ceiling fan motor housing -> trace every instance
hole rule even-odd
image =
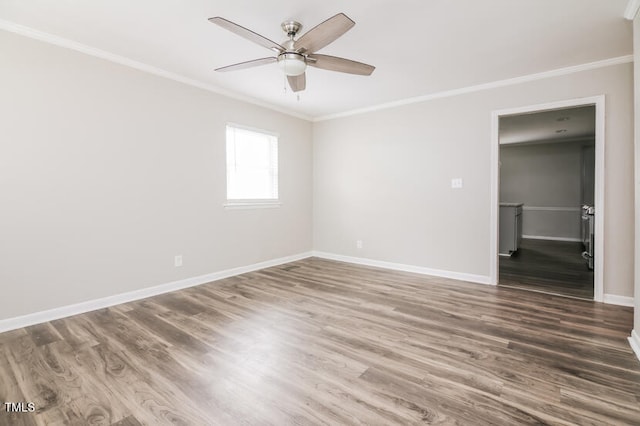
[[[281,25],[282,28],[287,34],[291,39],[299,32],[303,25],[296,21],[292,20],[287,20],[289,21],[284,21]]]

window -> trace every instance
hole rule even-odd
[[[278,139],[276,135],[269,133],[229,124],[226,129],[227,181],[227,206],[240,205],[256,205],[261,204],[276,205],[278,198]]]

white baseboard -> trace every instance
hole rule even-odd
[[[631,335],[628,339],[631,347],[639,361],[640,359],[640,335],[635,329],[631,331]]]
[[[633,307],[634,305],[634,298],[632,297],[622,296],[610,294],[604,294],[603,303],[618,305],[622,306]]]
[[[579,242],[583,241],[579,238],[561,237],[542,236],[526,235],[522,235],[522,239],[527,239],[541,240],[558,241],[575,242]]]
[[[314,256],[320,258],[401,271],[491,285],[490,276],[463,273],[417,266],[342,255],[317,251],[312,251],[270,260],[249,265],[216,272],[128,292],[106,297],[51,309],[21,316],[0,320],[0,333],[29,326],[96,310],[186,288],[266,268],[280,265]],[[632,297],[604,294],[604,303],[626,306],[634,306],[634,301]],[[634,331],[629,339],[634,351],[640,356],[640,336]],[[632,340],[635,332],[635,342]]]
[[[350,263],[396,270],[440,277],[491,285],[491,281],[489,276],[471,274],[442,270],[410,265],[376,260],[365,258],[354,257],[318,251],[313,251],[313,256],[326,259],[340,261]]]
[[[12,318],[0,320],[0,333],[28,326],[88,312],[161,294],[199,285],[229,277],[238,275],[303,259],[313,256],[311,252],[306,252],[298,254],[270,260],[249,265],[225,270],[141,289],[102,298],[65,306]]]
[[[459,280],[483,284],[491,285],[490,277],[486,276],[463,273],[429,268],[410,265],[349,256],[317,251],[312,251],[313,256],[326,259],[340,261],[350,263],[415,273]],[[630,297],[611,294],[605,294],[603,302],[609,304],[632,307],[634,306],[634,298]]]

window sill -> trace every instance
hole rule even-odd
[[[251,200],[249,201],[229,201],[223,204],[224,208],[229,210],[242,209],[258,209],[277,208],[281,207],[282,203],[277,200]]]

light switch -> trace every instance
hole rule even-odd
[[[451,181],[451,188],[455,189],[459,189],[463,187],[463,182],[462,178],[453,178]]]

